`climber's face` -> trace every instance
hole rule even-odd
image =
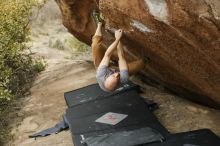
[[[119,72],[117,72],[113,74],[106,78],[104,85],[105,87],[108,91],[112,91],[116,89],[119,83],[120,77],[120,76]]]

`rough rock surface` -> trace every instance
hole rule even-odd
[[[124,30],[123,43],[126,45],[129,58],[133,55],[140,57],[149,57],[151,61],[147,66],[144,73],[152,79],[157,81],[169,89],[183,96],[195,101],[214,107],[220,108],[220,8],[220,0],[134,0],[136,1],[127,0],[56,0],[62,12],[64,24],[72,34],[82,41],[91,44],[91,37],[95,31],[96,25],[93,20],[91,14],[93,9],[98,9],[102,12],[106,22],[105,27],[105,42],[103,46],[107,46],[113,38],[112,32],[116,29],[121,28]]]

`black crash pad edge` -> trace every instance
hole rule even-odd
[[[89,102],[93,101],[100,98],[105,98],[119,94],[125,92],[129,90],[135,90],[139,93],[141,92],[140,87],[139,85],[132,83],[134,82],[129,81],[129,82],[124,85],[128,84],[132,87],[125,87],[125,89],[123,90],[115,90],[114,92],[107,95],[101,96],[87,102],[81,103],[74,106],[76,106],[88,103]],[[88,88],[89,86],[98,85],[98,83],[93,83],[95,84],[91,84],[87,86],[72,90],[64,93],[64,95],[65,101],[68,107],[68,108],[73,107],[69,105],[67,99],[69,97],[66,97],[66,93],[67,94],[74,91],[81,90],[85,88]],[[119,87],[118,89],[120,89]],[[106,93],[108,93],[107,91]]]

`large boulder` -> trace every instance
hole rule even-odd
[[[91,37],[94,33],[96,26],[91,14],[94,9],[99,9],[102,13],[105,19],[105,30],[104,37],[105,41],[103,47],[107,47],[114,37],[112,34],[116,29],[120,28],[124,29],[123,42],[126,46],[127,54],[130,60],[133,56],[142,57],[149,57],[151,61],[147,66],[145,70],[145,74],[152,79],[157,81],[169,89],[183,96],[206,105],[220,109],[220,8],[220,0],[131,0],[56,0],[62,12],[63,18],[63,22],[70,32],[80,40],[90,45],[91,43]]]

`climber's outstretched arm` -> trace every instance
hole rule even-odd
[[[116,31],[115,34],[115,38],[116,38],[114,42],[110,45],[106,51],[104,56],[100,64],[101,67],[103,65],[108,66],[110,61],[111,56],[113,53],[115,49],[116,49],[122,35],[122,30],[120,29]]]
[[[117,51],[119,59],[119,69],[120,71],[124,70],[128,70],[128,66],[124,55],[124,50],[121,42],[119,42],[117,47]]]

